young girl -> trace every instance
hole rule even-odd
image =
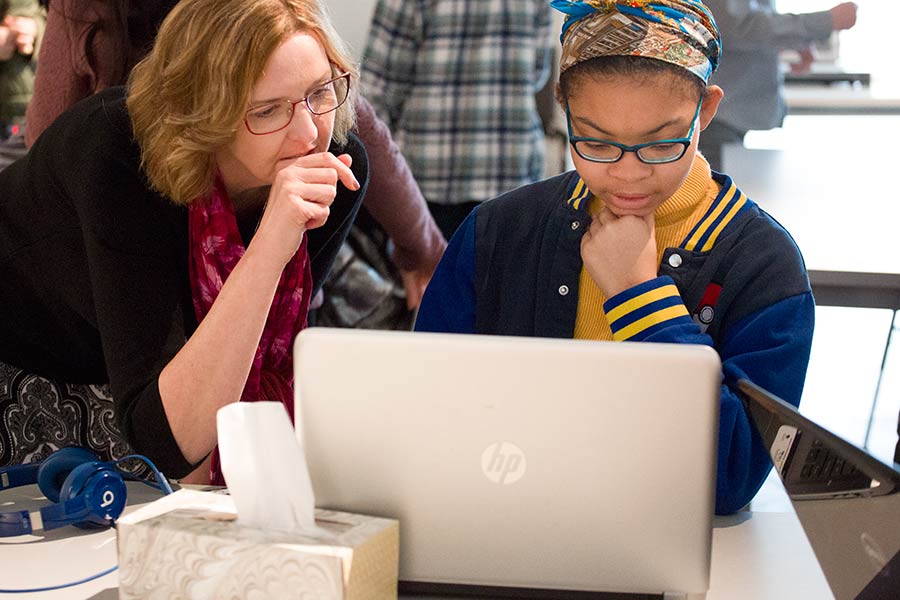
[[[706,85],[720,58],[720,42],[712,14],[697,0],[554,1],[550,4],[568,14],[563,33],[558,98],[567,115],[575,171],[516,190],[478,207],[455,235],[425,295],[416,326],[417,330],[606,340],[703,344],[716,348],[723,362],[716,512],[731,513],[745,505],[760,487],[771,465],[767,453],[756,437],[734,387],[739,377],[750,379],[796,405],[800,400],[812,337],[814,305],[801,255],[788,233],[740,191],[726,174],[713,173],[696,149],[700,131],[711,121],[724,94],[719,87]]]

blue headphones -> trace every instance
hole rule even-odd
[[[15,487],[37,483],[46,498],[55,504],[33,511],[22,511],[0,512],[0,537],[24,535],[40,529],[49,530],[68,525],[89,529],[98,529],[111,526],[121,514],[126,504],[126,487],[122,476],[134,478],[118,469],[118,464],[125,460],[136,458],[146,463],[154,473],[156,483],[144,482],[168,494],[172,492],[171,486],[149,459],[140,455],[132,455],[113,462],[101,462],[93,452],[84,448],[70,447],[56,451],[41,463],[16,466],[0,469],[0,491]]]

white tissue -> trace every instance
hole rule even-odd
[[[240,522],[255,527],[315,535],[321,530],[315,525],[314,513],[315,501],[311,482],[303,451],[297,441],[287,413],[280,402],[238,402],[221,408],[217,414],[218,444],[222,471],[235,504]]]

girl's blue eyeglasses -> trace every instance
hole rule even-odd
[[[566,101],[566,112],[569,141],[579,156],[587,161],[601,163],[614,163],[620,160],[625,152],[633,152],[641,162],[648,164],[663,164],[678,161],[683,157],[690,145],[703,101],[702,96],[694,115],[689,132],[686,137],[648,142],[632,146],[623,145],[616,142],[596,138],[575,136],[573,132],[571,114]]]

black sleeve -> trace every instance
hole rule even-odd
[[[124,435],[136,452],[147,455],[169,476],[182,477],[194,469],[178,448],[161,400],[158,384],[160,373],[183,347],[188,335],[184,316],[192,313],[186,255],[186,209],[178,208],[152,190],[139,166],[140,152],[132,134],[123,95],[105,98],[97,112],[97,130],[107,131],[108,135],[79,150],[91,157],[67,181],[67,193],[73,197],[82,229],[99,331],[118,422]],[[180,224],[172,218],[179,213],[183,220]]]
[[[167,474],[177,478],[193,470],[178,448],[160,398],[157,380],[162,370],[186,343],[185,315],[192,310],[187,273],[186,248],[186,211],[151,190],[140,168],[139,149],[133,137],[122,88],[114,88],[83,101],[64,114],[47,129],[30,152],[28,177],[37,191],[33,201],[68,205],[70,213],[53,222],[65,221],[59,228],[74,231],[80,239],[79,275],[66,282],[50,281],[43,284],[48,293],[62,297],[61,303],[71,303],[77,295],[90,298],[87,316],[93,323],[114,402],[115,415],[122,434],[136,452],[147,455]],[[69,260],[48,242],[40,250],[44,263]]]

